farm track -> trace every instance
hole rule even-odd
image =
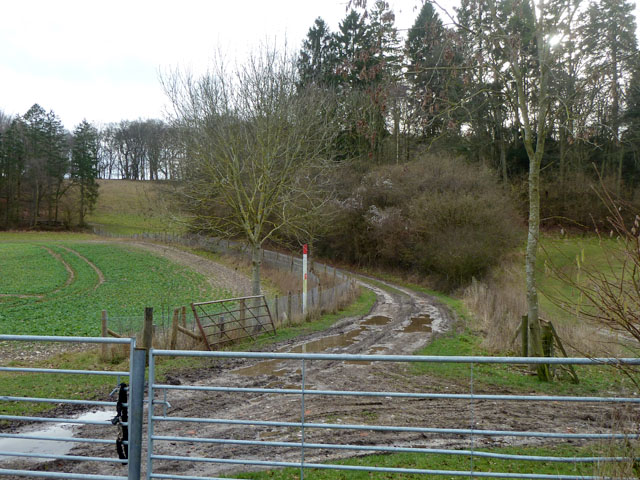
[[[578,409],[571,405],[506,403],[490,401],[469,401],[307,396],[305,403],[305,421],[319,423],[367,424],[453,428],[479,428],[509,430],[539,430],[543,424],[546,431],[602,431],[611,421],[611,411],[589,406]],[[365,316],[343,319],[327,330],[269,346],[266,350],[283,352],[322,351],[337,353],[366,354],[370,353],[411,354],[431,341],[434,336],[453,328],[454,319],[448,309],[427,295],[394,285],[390,292],[368,284],[378,298],[373,310]],[[340,362],[307,362],[306,389],[378,391],[419,391],[469,393],[469,377],[453,380],[415,374],[409,366],[382,362],[375,364],[347,364]],[[168,398],[172,406],[168,412],[169,416],[221,418],[297,422],[300,416],[300,398],[296,395],[238,394],[171,391]],[[246,360],[215,361],[209,367],[176,374],[173,380],[186,385],[268,388],[300,388],[300,362],[258,362]],[[469,439],[407,432],[384,432],[307,429],[305,441],[309,443],[379,444],[391,446],[469,447]],[[231,425],[179,424],[166,422],[156,425],[154,434],[187,437],[209,437],[286,442],[300,442],[299,429]],[[164,455],[201,456],[215,458],[273,459],[298,462],[301,454],[297,448],[164,442],[156,442],[154,453]],[[247,470],[249,467],[195,463],[156,462],[156,473],[177,473],[195,476],[213,476]],[[57,462],[56,468],[75,473],[96,474],[123,474],[126,469],[99,463]],[[143,244],[143,248],[158,251],[172,259],[181,259],[202,266],[210,262],[167,247]],[[317,462],[352,456],[359,453],[309,449],[304,456],[307,462]],[[73,455],[114,456],[113,447],[82,445],[71,451]],[[509,437],[501,438],[475,438],[475,446],[486,448],[526,443]],[[113,438],[117,432],[102,428],[82,427],[80,436],[99,438]],[[52,462],[32,463],[15,462],[12,467],[43,470],[53,468]],[[475,393],[509,393],[504,390],[480,391]],[[430,324],[415,321],[429,316]],[[526,444],[536,445],[542,442],[529,439]],[[218,267],[209,267],[212,271],[226,271]]]
[[[165,245],[147,242],[128,242],[126,243],[146,250],[166,258],[171,261],[188,267],[205,276],[214,289],[230,291],[235,296],[245,296],[251,294],[251,282],[249,278],[238,271],[197,255],[180,249]]]

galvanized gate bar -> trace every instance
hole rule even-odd
[[[602,480],[602,477],[592,476],[534,474],[522,474],[516,473],[465,471],[420,469],[381,467],[372,467],[331,464],[303,463],[304,468],[384,473],[420,474],[431,475],[442,475],[476,477],[526,479],[561,480]],[[161,455],[153,455],[153,459],[172,461],[212,463],[288,468],[296,468],[302,465],[295,462],[265,461],[246,459],[208,458]],[[160,478],[152,473],[149,478]],[[162,478],[181,478],[176,476]]]
[[[399,398],[434,399],[462,399],[485,400],[524,401],[547,401],[589,403],[640,403],[640,397],[583,397],[536,395],[507,395],[485,394],[450,394],[428,393],[400,392],[343,391],[329,390],[304,390],[305,395],[352,396],[386,397]],[[155,388],[165,390],[187,390],[200,391],[250,393],[269,393],[291,395],[300,395],[303,390],[293,389],[262,388],[222,387],[192,386],[180,386],[164,384],[157,384]]]
[[[26,477],[47,478],[56,478],[66,480],[66,479],[73,480],[127,480],[127,477],[102,475],[79,474],[52,472],[28,471],[21,470],[3,469],[0,468],[0,476],[6,475],[10,475]]]
[[[34,435],[16,434],[4,434],[0,433],[0,438],[14,438],[34,440],[51,441],[60,441],[74,443],[89,443],[111,445],[115,445],[115,440],[110,440],[97,439],[82,437],[83,438],[65,437],[41,436]]]
[[[99,401],[90,401],[67,399],[40,398],[38,397],[22,397],[6,396],[0,395],[0,401],[18,401],[38,403],[45,403],[68,404],[77,405],[100,406],[116,406],[117,402]]]
[[[94,337],[60,336],[15,335],[0,334],[0,341],[11,341],[34,342],[54,342],[69,343],[114,344],[131,344],[134,339],[128,338]]]
[[[103,371],[81,370],[54,369],[38,368],[3,367],[2,367],[0,367],[0,371],[20,373],[35,373],[58,374],[75,374],[84,375],[107,376],[114,376],[118,377],[123,376],[128,376],[130,372],[120,371]]]
[[[153,349],[153,356],[178,356],[228,358],[263,359],[298,360],[303,360],[354,361],[374,362],[379,361],[391,362],[428,363],[471,363],[494,364],[557,364],[561,365],[567,364],[603,366],[640,365],[640,358],[614,358],[554,357],[496,357],[474,356],[431,356],[409,355],[381,355],[339,354],[313,353],[315,354],[293,353],[213,351],[157,350]]]
[[[62,423],[74,424],[83,425],[97,425],[108,426],[112,424],[108,421],[88,420],[83,420],[66,418],[56,417],[46,417],[24,416],[4,415],[0,415],[0,420],[24,421],[37,422]],[[125,422],[124,425],[128,425]]]
[[[406,432],[451,435],[474,435],[545,438],[566,439],[640,439],[640,434],[604,434],[570,433],[523,431],[512,431],[498,430],[442,428],[386,426],[348,424],[311,423],[304,422],[304,426],[310,428],[345,430],[362,430],[393,432]],[[247,425],[301,428],[303,424],[299,422],[285,422],[229,419],[182,417],[153,416],[151,420],[156,421],[187,423],[202,423],[236,425]]]
[[[294,442],[257,441],[245,440],[203,438],[189,437],[154,436],[153,440],[179,442],[220,444],[225,445],[246,445],[259,446],[307,448],[318,449],[379,452],[396,453],[415,453],[448,454],[464,456],[474,455],[472,456],[510,460],[537,461],[545,461],[561,463],[591,463],[599,461],[604,462],[614,462],[628,460],[624,457],[562,457],[527,455],[505,454],[478,451],[474,450],[441,449],[422,447],[396,447],[340,444],[325,444]]]
[[[110,463],[115,463],[124,464],[128,461],[115,458],[69,455],[60,455],[41,453],[20,453],[0,452],[0,456],[22,457],[27,458],[37,458],[59,460],[82,461],[88,461]]]

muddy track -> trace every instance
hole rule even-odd
[[[541,403],[534,405],[515,402],[500,404],[490,401],[402,399],[357,396],[347,397],[307,395],[305,399],[305,421],[315,423],[367,424],[453,428],[480,428],[505,430],[600,431],[609,421],[607,411],[588,406],[579,408]],[[454,317],[445,307],[427,295],[396,286],[393,294],[370,285],[379,297],[372,311],[365,316],[343,319],[328,330],[270,346],[268,351],[301,352],[411,354],[429,342],[435,336],[454,327]],[[375,364],[317,361],[306,363],[306,388],[320,390],[394,391],[469,393],[469,377],[451,381],[416,373],[410,365],[379,362]],[[301,404],[299,395],[276,395],[260,393],[206,393],[175,390],[169,392],[169,416],[296,422],[300,420]],[[300,388],[300,361],[268,362],[225,360],[213,362],[210,367],[177,375],[171,380],[186,385],[268,388]],[[452,435],[439,435],[408,432],[383,432],[317,429],[306,428],[305,443],[375,444],[393,446],[470,447],[470,439]],[[253,441],[301,442],[300,429],[285,427],[161,422],[156,424],[154,434],[187,437],[229,438]],[[269,460],[296,462],[300,460],[299,448],[249,445],[226,445],[157,441],[154,454],[232,459]],[[248,470],[248,467],[230,464],[182,463],[155,461],[155,472],[197,476],[213,476]],[[126,468],[100,463],[56,462],[57,468],[76,473],[105,474],[123,474]],[[346,451],[307,449],[304,456],[308,463],[365,454],[361,451]],[[513,437],[481,437],[474,439],[475,448],[518,444],[523,441]],[[113,447],[83,445],[75,448],[71,455],[113,456]],[[115,431],[86,427],[81,429],[80,436],[114,438]],[[51,469],[51,463],[29,464],[30,469]],[[528,438],[528,444],[540,443]]]

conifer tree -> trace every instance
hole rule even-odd
[[[76,127],[73,136],[73,143],[71,161],[71,177],[73,184],[78,187],[80,201],[78,206],[79,226],[85,226],[85,215],[92,210],[97,199],[98,193],[98,185],[96,181],[98,170],[98,155],[99,139],[97,129],[85,120]]]

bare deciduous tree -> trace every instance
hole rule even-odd
[[[285,55],[267,49],[229,72],[220,58],[216,59],[209,73],[199,77],[176,71],[164,77],[163,85],[173,105],[173,120],[184,137],[186,156],[184,197],[191,216],[192,228],[227,238],[242,238],[252,250],[253,294],[260,294],[261,248],[265,241],[273,238],[281,231],[304,231],[310,218],[317,220],[332,195],[325,178],[333,163],[329,153],[336,135],[332,94],[312,87],[302,91],[296,87],[297,81],[295,63]]]

